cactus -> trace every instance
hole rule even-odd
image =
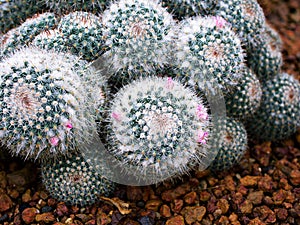
[[[41,11],[42,8],[44,8],[42,3],[40,2],[42,1],[28,0],[0,0],[0,35],[6,33],[8,30],[18,26],[19,25],[28,18]]]
[[[60,1],[54,0],[41,0],[40,2],[44,3],[50,10],[58,14],[63,14],[72,12],[77,11],[85,11],[89,12],[94,13],[94,14],[103,12],[103,11],[106,7],[109,1],[107,0],[58,0]]]
[[[47,162],[43,163],[41,167],[43,184],[53,197],[60,201],[64,201],[68,204],[75,205],[82,205],[80,206],[90,205],[98,201],[99,196],[107,196],[111,194],[114,190],[115,184],[108,180],[103,176],[101,172],[105,171],[107,174],[106,168],[103,168],[101,164],[91,165],[93,159],[89,159],[80,155],[74,155],[70,157],[65,159],[60,159],[56,161],[51,163]]]
[[[112,152],[120,161],[124,168],[127,166],[136,168],[137,176],[142,179],[153,179],[153,182],[157,182],[160,176],[166,178],[173,173],[180,174],[188,171],[187,162],[201,160],[209,155],[206,144],[208,137],[209,117],[207,113],[207,109],[200,98],[196,97],[192,91],[185,87],[177,81],[167,78],[148,77],[131,83],[121,89],[112,100],[110,121],[108,128],[110,132],[108,140],[111,146]]]
[[[242,71],[244,64],[244,53],[239,39],[231,29],[230,25],[225,20],[220,17],[211,17],[196,17],[185,20],[180,24],[176,50],[175,55],[175,62],[173,66],[179,70],[175,72],[185,82],[191,83],[194,86],[207,81],[211,83],[216,82],[224,92],[229,92],[237,83],[241,79]]]
[[[213,171],[221,171],[226,170],[231,168],[238,163],[244,154],[247,148],[247,133],[245,128],[243,124],[230,117],[226,117],[228,118],[220,119],[216,125],[220,127],[218,127],[219,132],[216,137],[222,141],[216,142],[211,142],[214,144],[210,147],[218,152],[216,156],[208,168]]]
[[[256,0],[218,0],[213,14],[222,17],[231,24],[234,29],[239,35],[243,43],[247,48],[248,44],[248,41],[252,39],[264,26],[265,28],[266,21],[264,13],[261,7]]]
[[[260,80],[264,82],[270,79],[280,72],[281,67],[283,62],[281,51],[282,47],[282,42],[280,36],[274,29],[269,26],[271,25],[266,25],[266,27],[259,33],[251,43],[251,51],[248,52],[248,58],[247,62],[249,66],[254,70]]]
[[[237,119],[243,120],[253,114],[257,110],[260,105],[261,100],[262,96],[262,92],[261,85],[256,75],[249,68],[245,67],[243,79],[239,83],[236,87],[235,92],[225,95],[226,110],[228,115]]]
[[[38,35],[32,40],[32,44],[40,48],[47,50],[54,50],[60,52],[68,52],[69,50],[67,46],[66,47],[65,39],[60,31],[56,29],[52,30],[50,30],[44,31],[42,32]]]
[[[116,82],[120,81],[123,83],[127,83],[136,78],[144,74],[152,74],[158,69],[163,68],[168,62],[170,51],[170,41],[167,34],[175,22],[169,13],[155,1],[141,0],[122,0],[111,5],[102,15],[104,28],[105,44],[109,50],[104,55],[107,67],[110,67],[112,75]]]
[[[278,140],[286,138],[295,133],[297,129],[300,125],[300,85],[299,81],[292,76],[286,73],[282,73],[277,75],[272,79],[267,81],[263,86],[262,91],[263,89],[262,102],[260,108],[248,119],[246,125],[248,132],[251,136],[260,140]]]
[[[90,132],[90,128],[94,126],[94,117],[89,111],[91,107],[86,92],[84,83],[78,74],[75,70],[78,70],[85,74],[91,73],[87,68],[81,68],[78,58],[71,55],[51,52],[32,47],[28,47],[15,52],[13,55],[4,59],[0,64],[0,84],[1,88],[0,93],[0,130],[1,142],[9,147],[13,155],[20,155],[26,158],[39,158],[54,157],[60,154],[64,154],[73,150],[75,146],[89,139]]]
[[[163,7],[166,7],[169,12],[173,14],[175,18],[181,20],[187,17],[190,17],[198,15],[209,15],[213,10],[216,5],[217,1],[215,0],[204,0],[200,1],[196,0],[160,0],[162,4]]]
[[[26,19],[27,20],[18,27],[14,29],[9,31],[4,38],[1,49],[1,55],[3,56],[8,54],[30,43],[34,38],[37,35],[41,32],[45,30],[53,28],[56,24],[56,19],[54,14],[52,13],[42,13],[44,14],[35,15],[34,17]]]

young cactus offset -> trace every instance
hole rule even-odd
[[[108,173],[104,167],[100,164],[92,164],[93,159],[89,159],[80,155],[74,155],[68,158],[59,159],[54,162],[44,162],[41,167],[43,184],[53,197],[60,201],[66,202],[67,204],[84,206],[93,204],[98,201],[100,196],[108,196],[114,191],[115,184],[107,179],[101,172]]]
[[[169,12],[175,16],[175,18],[181,20],[187,17],[190,17],[198,15],[209,15],[211,11],[213,11],[214,7],[216,6],[217,2],[216,0],[200,0],[202,1],[196,0],[160,0],[160,3],[161,1],[163,7],[166,7]]]
[[[187,172],[189,163],[193,161],[200,161],[204,158],[211,157],[207,147],[208,134],[210,122],[206,107],[198,97],[190,90],[177,81],[167,78],[148,77],[131,83],[121,89],[116,95],[110,108],[111,112],[109,127],[109,134],[108,141],[111,145],[112,152],[119,161],[118,161],[124,169],[129,168],[135,168],[134,170],[138,179],[144,179],[156,183],[166,178]]]
[[[170,56],[171,48],[170,42],[172,38],[168,36],[168,33],[175,22],[172,17],[157,1],[139,0],[121,0],[113,4],[104,12],[102,17],[104,28],[105,44],[109,49],[104,56],[106,60],[105,64],[110,68],[114,80],[123,83],[127,83],[136,78],[145,74],[152,74],[157,70],[163,68],[168,62]]]
[[[244,76],[236,87],[233,93],[230,93],[224,96],[226,105],[226,111],[228,116],[233,117],[240,120],[243,120],[253,114],[257,110],[260,105],[262,96],[262,92],[261,85],[256,75],[252,71],[252,70],[247,67],[245,67],[243,72]]]
[[[209,169],[213,171],[223,171],[231,168],[235,165],[239,163],[247,148],[247,133],[245,128],[243,124],[233,119],[233,118],[228,117],[224,119],[220,119],[217,124],[219,132],[216,137],[222,140],[218,142],[214,142],[210,148],[217,149],[217,154],[215,158],[210,165]]]
[[[248,133],[252,135],[252,137],[262,140],[280,140],[286,138],[295,133],[297,129],[300,125],[300,85],[299,81],[292,76],[286,73],[282,73],[277,75],[272,79],[267,81],[263,86],[263,93],[261,105],[260,107],[253,116],[247,120],[247,127]]]
[[[244,52],[241,46],[240,40],[232,30],[230,24],[226,22],[223,18],[211,16],[207,17],[199,17],[199,16],[182,21],[178,30],[177,48],[175,54],[175,63],[174,67],[179,69],[179,73],[180,78],[196,87],[206,82],[218,84],[220,89],[228,93],[237,83],[242,77],[242,70],[244,66]]]
[[[90,72],[87,68],[82,68],[78,58],[71,55],[52,52],[47,51],[33,47],[28,47],[15,52],[16,53],[4,59],[0,64],[0,132],[1,142],[8,147],[13,155],[20,155],[26,158],[42,159],[52,157],[72,151],[78,143],[85,143],[89,138],[90,130],[94,125],[94,117],[90,112],[90,101],[86,92],[85,86],[83,81],[75,70],[78,69],[87,74]]]

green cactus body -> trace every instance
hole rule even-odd
[[[19,25],[29,17],[30,17],[39,12],[43,8],[43,4],[39,1],[31,0],[0,0],[0,35],[6,33],[8,30],[18,26]]]
[[[163,67],[167,64],[170,56],[170,44],[171,38],[167,35],[170,29],[175,23],[171,15],[162,7],[156,1],[140,0],[122,0],[116,3],[111,4],[109,8],[105,11],[102,17],[104,27],[105,45],[110,49],[103,55],[106,59],[106,64],[111,70],[111,72],[116,81],[129,82],[133,79],[144,74],[150,74]]]
[[[102,168],[101,164],[92,165],[91,163],[94,159],[89,159],[85,157],[75,155],[68,158],[60,159],[50,163],[48,162],[43,163],[41,167],[43,184],[53,197],[60,201],[64,201],[68,204],[85,206],[90,205],[98,201],[100,196],[108,196],[114,191],[115,184],[104,177],[101,172],[105,171],[107,174],[106,168]]]
[[[219,0],[216,6],[214,11],[214,15],[217,15],[222,17],[231,24],[234,29],[239,35],[246,47],[249,39],[250,40],[265,26],[266,20],[262,9],[256,0]]]
[[[89,112],[90,106],[88,97],[82,81],[79,76],[74,70],[79,67],[77,58],[71,55],[45,51],[37,48],[30,47],[14,52],[16,53],[4,59],[0,64],[0,84],[1,88],[0,93],[0,130],[1,142],[8,147],[13,155],[20,155],[26,158],[41,159],[52,157],[72,151],[77,144],[84,143],[89,139],[91,127],[95,126],[94,123],[94,117]],[[90,73],[86,69],[84,73]]]
[[[32,41],[36,35],[45,30],[53,28],[56,24],[57,21],[54,14],[52,13],[42,13],[44,14],[40,14],[28,19],[18,27],[8,32],[7,37],[4,37],[4,40],[1,47],[2,55],[3,56],[12,52],[22,47],[23,47]]]
[[[110,133],[108,140],[111,145],[112,152],[120,161],[124,168],[132,166],[136,169],[137,175],[142,179],[153,179],[154,182],[161,177],[188,172],[187,164],[192,161],[196,161],[209,156],[206,144],[210,123],[206,108],[203,104],[201,99],[195,96],[193,92],[178,82],[169,78],[148,77],[131,83],[126,86],[119,91],[112,102],[111,109],[111,115],[109,127]]]
[[[45,4],[49,9],[58,14],[63,14],[72,12],[77,11],[85,11],[90,12],[95,14],[99,14],[103,12],[103,11],[106,7],[109,1],[110,0],[58,0],[60,1],[54,0],[41,0],[41,2]]]
[[[260,107],[252,117],[247,120],[246,126],[248,130],[248,133],[252,135],[252,137],[262,140],[280,140],[286,138],[295,133],[297,129],[300,125],[300,85],[299,81],[294,78],[290,75],[286,73],[282,73],[277,75],[272,79],[267,81],[263,86],[262,102]]]
[[[179,31],[177,44],[177,48],[175,54],[175,67],[179,69],[179,72],[175,72],[184,81],[196,86],[199,84],[207,82],[214,83],[216,82],[223,91],[226,92],[230,91],[237,83],[241,78],[241,71],[244,65],[244,53],[239,39],[231,29],[228,23],[220,17],[212,17],[197,17],[184,20],[178,29]]]
[[[77,55],[81,56],[85,60],[92,61],[99,57],[103,53],[104,43],[102,32],[102,27],[101,18],[96,16],[92,13],[77,11],[62,17],[57,27],[60,33],[63,37],[66,45],[70,52]]]
[[[169,12],[170,13],[174,15],[177,19],[181,20],[187,17],[190,17],[198,15],[209,15],[216,5],[216,1],[214,0],[201,0],[203,1],[195,0],[160,0],[160,3],[161,1],[163,7],[166,7]]]
[[[218,152],[212,163],[210,164],[209,169],[213,171],[221,171],[226,170],[231,168],[235,165],[239,163],[247,148],[247,133],[245,128],[242,123],[235,120],[233,118],[227,117],[227,118],[220,120],[215,125],[220,127],[217,129],[220,131],[216,136],[222,141],[216,142],[211,142],[216,144],[210,147],[217,150]]]
[[[42,32],[33,39],[32,44],[40,48],[47,50],[54,50],[60,52],[68,52],[68,49],[66,45],[65,40],[62,34],[58,29],[53,29],[55,30],[50,30],[44,31]]]
[[[249,66],[254,70],[260,80],[264,82],[270,79],[280,72],[281,67],[283,63],[282,54],[281,52],[282,48],[282,42],[280,36],[274,29],[267,25],[256,37],[251,44],[251,49],[248,53],[248,58],[247,62]]]
[[[245,67],[245,71],[243,71],[244,75],[243,78],[236,87],[235,92],[225,95],[226,110],[228,116],[233,117],[237,119],[242,120],[251,115],[257,110],[260,105],[262,96],[262,92],[261,85],[256,75],[249,68]]]

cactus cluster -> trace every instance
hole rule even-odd
[[[300,124],[300,84],[296,79],[281,70],[282,60],[280,35],[267,24],[262,9],[255,0],[220,0],[216,1],[166,0],[70,1],[41,1],[37,5],[35,0],[0,1],[0,32],[1,36],[0,75],[0,142],[8,147],[12,154],[35,160],[42,165],[43,183],[54,197],[72,204],[89,205],[97,201],[99,195],[107,195],[113,191],[114,183],[107,178],[114,176],[113,167],[109,168],[97,157],[90,157],[96,154],[103,156],[105,152],[91,140],[101,140],[113,159],[111,163],[122,169],[125,176],[133,176],[137,182],[152,184],[187,173],[193,168],[208,168],[216,172],[229,169],[238,163],[245,152],[249,139],[275,140],[285,138],[294,133]],[[225,102],[213,103],[218,93],[224,95]],[[216,109],[223,103],[226,107],[226,117]],[[87,149],[93,154],[85,155],[82,149]],[[45,13],[33,15],[38,12]]]

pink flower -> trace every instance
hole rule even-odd
[[[167,78],[166,88],[168,89],[172,89],[174,86],[174,82],[172,78],[170,77]]]
[[[52,137],[50,139],[50,144],[53,146],[57,146],[59,142],[59,138],[56,136]]]
[[[202,131],[204,130],[199,130],[197,137],[197,142],[202,144],[206,144],[206,137],[208,136],[208,132]]]
[[[217,28],[221,28],[225,27],[226,22],[227,21],[222,18],[223,17],[215,16],[217,17],[213,17],[215,18],[216,26]]]
[[[118,113],[114,112],[113,111],[111,115],[112,117],[113,118],[119,122],[120,120],[121,122],[121,115]]]
[[[208,115],[205,108],[204,109],[203,105],[198,105],[196,110],[196,114],[198,118],[202,120],[206,120],[208,119]]]
[[[69,130],[73,128],[73,126],[69,120],[65,125],[67,128],[68,130],[69,128]]]

